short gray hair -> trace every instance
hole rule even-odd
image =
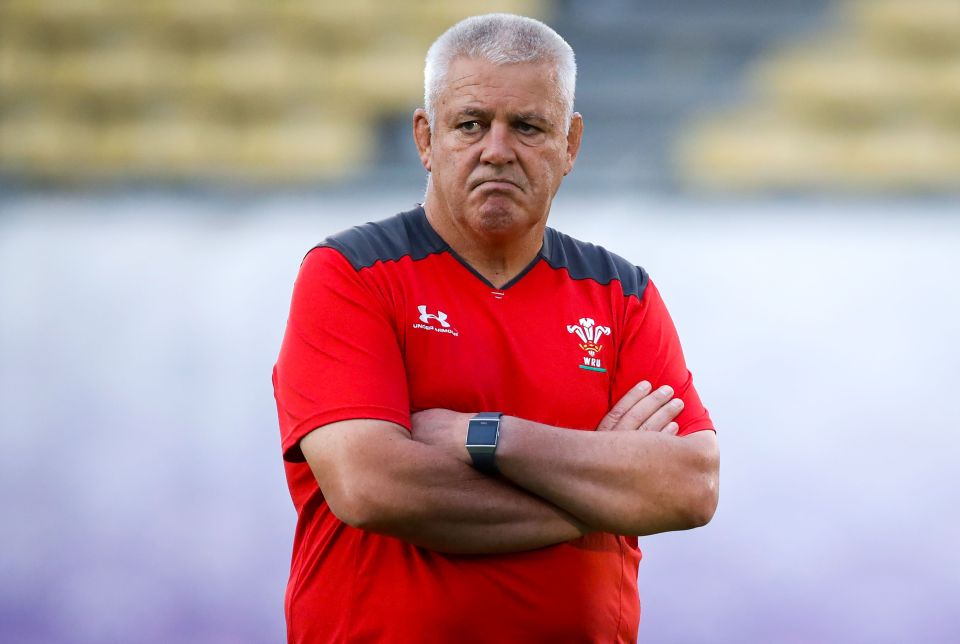
[[[450,64],[458,57],[482,60],[495,64],[534,63],[548,62],[554,65],[558,94],[565,107],[565,120],[568,126],[573,113],[576,76],[576,66],[574,52],[567,42],[550,27],[535,19],[504,13],[493,13],[464,19],[447,30],[433,43],[427,53],[424,72],[424,105],[429,123],[433,125],[437,101],[443,89]]]

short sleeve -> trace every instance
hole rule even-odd
[[[298,442],[317,427],[339,421],[362,418],[385,420],[410,429],[409,400],[404,365],[389,308],[345,257],[332,248],[316,248],[306,256],[295,283],[289,316],[279,356],[273,372],[274,393],[277,404],[284,460],[295,462],[304,461]]]
[[[675,395],[683,400],[684,408],[675,420],[679,426],[678,435],[685,435],[707,429],[713,430],[714,426],[694,386],[692,375],[687,368],[678,335],[673,322],[655,285],[650,281],[646,286],[641,298],[630,297],[625,311],[623,333],[624,337],[620,350],[613,386],[613,402],[617,401],[633,386],[643,380],[650,381],[654,388],[669,384],[674,389]]]

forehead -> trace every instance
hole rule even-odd
[[[556,68],[548,63],[516,63],[499,65],[486,61],[461,57],[454,60],[449,66],[444,90],[441,94],[438,107],[445,113],[454,113],[467,109],[481,109],[491,111],[528,112],[541,114],[546,117],[558,118],[563,111],[563,106],[556,80]]]

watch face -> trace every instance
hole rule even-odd
[[[499,424],[499,420],[471,420],[469,424],[467,442],[468,445],[496,445],[497,433]]]

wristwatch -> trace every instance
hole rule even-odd
[[[472,459],[473,465],[477,470],[489,474],[496,472],[495,455],[499,437],[499,432],[502,413],[498,412],[481,412],[469,420],[465,446]]]

